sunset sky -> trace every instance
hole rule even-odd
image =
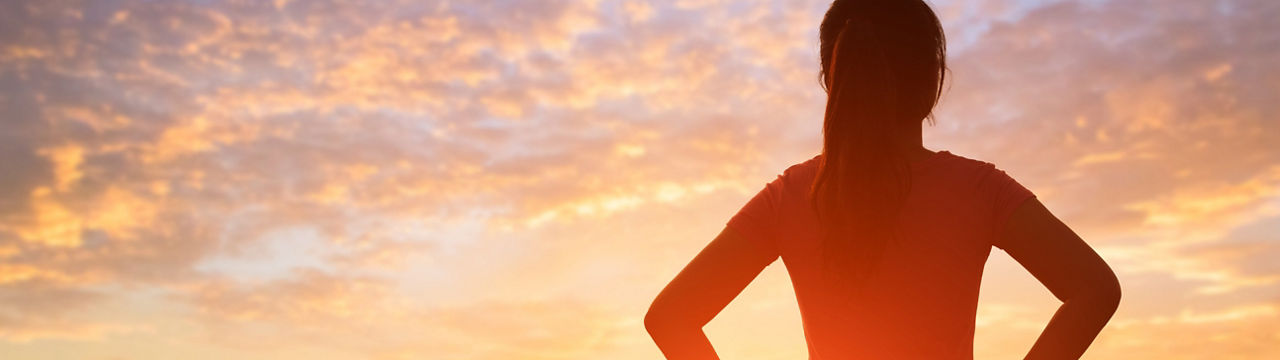
[[[0,1],[0,359],[660,359],[640,320],[652,299],[745,202],[786,167],[817,155],[825,95],[818,84],[817,27],[829,0],[352,1],[333,0],[29,1]],[[1085,359],[1280,359],[1280,20],[1280,2],[1273,0],[933,0],[949,37],[951,81],[932,127],[925,128],[925,147],[995,163],[1031,190],[1110,262],[1125,288],[1120,308]],[[775,262],[704,330],[724,359],[801,359],[807,354],[794,295],[781,262]],[[978,359],[1021,359],[1059,302],[1005,253],[994,250],[985,272],[974,351]]]

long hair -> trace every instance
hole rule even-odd
[[[932,124],[932,111],[941,95],[945,78],[945,40],[940,20],[923,0],[835,0],[820,25],[821,83],[828,94],[823,129],[823,146],[817,174],[811,189],[811,201],[821,223],[824,274],[836,276],[855,290],[875,270],[887,245],[897,237],[896,226],[901,208],[910,187],[907,137],[927,118]]]

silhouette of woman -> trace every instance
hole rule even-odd
[[[765,267],[781,257],[791,279],[801,313],[810,359],[972,359],[976,309],[982,270],[993,245],[1005,251],[1063,302],[1025,358],[1030,359],[1074,359],[1080,357],[1119,306],[1120,285],[1109,267],[1080,237],[1050,213],[1031,192],[992,164],[922,147],[920,123],[931,118],[945,79],[945,40],[939,19],[923,0],[836,0],[820,24],[821,80],[827,95],[822,154],[792,166],[768,184],[729,219],[723,231],[692,260],[655,298],[645,318],[645,327],[667,359],[717,359],[717,355],[701,329]]]

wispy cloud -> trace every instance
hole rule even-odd
[[[143,336],[162,339],[155,356],[197,349],[211,356],[267,355],[273,358],[650,358],[658,355],[638,323],[647,302],[750,195],[787,165],[807,159],[818,151],[823,94],[817,83],[816,28],[826,4],[819,1],[494,1],[455,2],[370,1],[179,2],[99,1],[77,3],[17,1],[0,5],[0,346],[18,358],[145,356],[129,348]],[[1270,1],[954,1],[935,3],[951,37],[951,84],[925,144],[994,162],[1028,186],[1111,261],[1128,289],[1114,327],[1103,331],[1091,358],[1199,358],[1228,354],[1254,358],[1280,350],[1274,346],[1280,225],[1280,125],[1273,120],[1280,95],[1278,5]],[[995,256],[980,311],[979,358],[1017,357],[1054,303],[1009,260]],[[718,320],[798,330],[793,298],[779,269],[772,269]],[[753,333],[749,325],[709,329],[723,353],[769,358],[803,357],[803,338]]]

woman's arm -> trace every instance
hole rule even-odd
[[[1026,359],[1079,359],[1116,310],[1121,296],[1121,289],[1115,274],[1097,253],[1069,228],[1054,216],[1037,199],[1033,198],[1026,201],[1013,212],[1005,228],[1002,240],[1002,248],[1063,302],[1029,352]]]
[[[689,263],[660,293],[652,303],[644,320],[646,329],[667,359],[719,359],[702,330],[703,326],[713,318],[733,299],[768,265],[778,258],[778,254],[750,241],[726,227],[722,232]]]

